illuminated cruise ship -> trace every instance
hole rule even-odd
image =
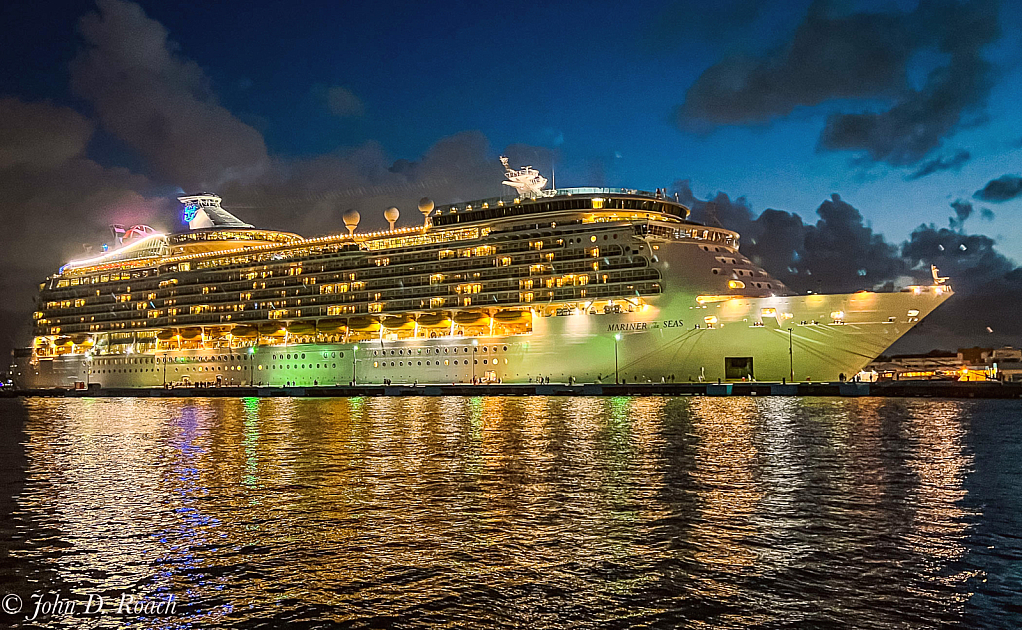
[[[625,189],[586,188],[543,190],[546,180],[530,167],[507,171],[509,196],[436,207],[428,198],[418,203],[423,222],[396,229],[397,208],[386,210],[389,231],[359,232],[357,212],[344,215],[347,232],[313,238],[252,227],[222,208],[218,195],[181,197],[187,230],[166,235],[141,226],[125,231],[122,245],[93,258],[69,262],[41,284],[31,348],[16,353],[13,375],[19,387],[158,387],[175,385],[296,386],[396,383],[665,382],[759,380],[834,380],[855,374],[951,295],[950,285],[934,271],[933,285],[909,287],[898,292],[798,295],[740,253],[738,233],[689,221],[689,209],[664,194]]]

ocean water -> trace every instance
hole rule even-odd
[[[29,627],[676,628],[1022,628],[1022,403],[1011,401],[802,398],[492,398],[241,399],[0,399],[0,598],[0,623]]]

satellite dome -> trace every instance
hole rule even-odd
[[[342,218],[345,225],[348,229],[349,233],[353,233],[355,229],[358,225],[360,220],[360,213],[356,210],[352,209],[345,212]]]
[[[397,221],[400,215],[398,208],[393,206],[385,210],[384,216],[387,221],[392,223]]]
[[[425,215],[428,215],[434,208],[434,203],[431,199],[427,197],[422,197],[418,203],[418,207],[419,211]]]

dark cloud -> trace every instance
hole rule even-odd
[[[825,2],[815,2],[788,42],[760,57],[732,56],[710,67],[696,80],[675,112],[677,124],[684,129],[765,122],[792,113],[797,107],[812,106],[838,99],[878,99],[891,104],[886,110],[830,115],[817,145],[822,149],[858,151],[865,159],[902,166],[917,163],[965,124],[968,115],[981,112],[992,85],[992,68],[980,55],[981,48],[999,37],[996,1],[982,0],[960,3],[949,0],[922,1],[914,11],[838,14]],[[947,56],[947,65],[933,70],[920,90],[910,87],[908,67],[915,54],[934,49]]]
[[[891,244],[865,224],[860,212],[835,194],[820,205],[816,212],[819,218],[815,224],[806,224],[799,215],[769,208],[756,217],[744,196],[732,201],[726,193],[719,192],[710,200],[700,200],[693,195],[687,181],[675,183],[681,201],[692,208],[694,219],[710,223],[718,221],[725,227],[739,231],[742,236],[742,251],[752,260],[786,283],[791,289],[798,292],[811,291],[843,292],[874,288],[908,273],[908,269],[898,252],[897,246]]]
[[[974,193],[974,198],[989,202],[998,203],[1013,199],[1022,195],[1022,177],[1008,174],[990,181],[981,189]]]
[[[189,189],[196,189],[220,183],[226,177],[251,179],[262,173],[269,162],[263,136],[257,130],[242,122],[216,101],[209,78],[197,64],[177,54],[177,46],[169,40],[167,30],[159,23],[146,16],[140,5],[120,0],[97,0],[98,12],[89,13],[80,20],[79,29],[84,45],[72,66],[72,89],[93,107],[103,127],[138,153],[146,161],[154,175]]]
[[[923,162],[918,169],[905,178],[909,180],[915,180],[941,171],[950,170],[959,170],[971,157],[970,151],[965,150],[960,150],[949,156],[938,156],[930,160]]]
[[[962,229],[966,220],[974,213],[974,207],[972,203],[966,200],[958,199],[950,204],[955,214],[949,221],[952,229]]]

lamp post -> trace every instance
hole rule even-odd
[[[792,331],[793,329],[789,327],[788,329],[789,335],[789,360],[790,382],[794,383],[793,360]]]
[[[475,378],[475,365],[477,361],[476,356],[477,351],[478,353],[478,340],[474,338],[472,343],[473,347],[472,368],[472,379],[473,385],[476,383]]]
[[[615,383],[620,385],[619,373],[618,350],[618,343],[621,339],[621,334],[617,332],[614,336],[615,344],[614,343],[615,355]]]
[[[249,386],[251,387],[254,386],[254,370],[255,368],[254,363],[254,359],[255,347],[249,347],[248,352],[249,356],[250,378]]]
[[[352,347],[352,385],[357,385],[356,370],[356,356],[358,348],[357,344]]]

